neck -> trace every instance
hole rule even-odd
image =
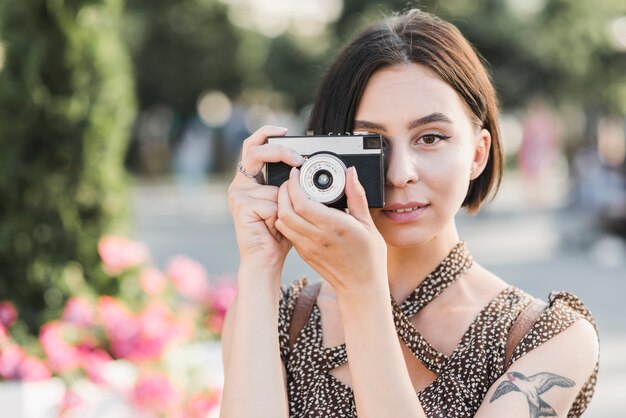
[[[399,247],[387,246],[387,264],[388,280],[391,294],[396,301],[400,303],[410,295],[413,291],[443,260],[460,240],[454,220],[444,231],[423,244],[413,247]]]

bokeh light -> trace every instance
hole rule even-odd
[[[211,127],[217,127],[223,125],[230,117],[232,113],[232,105],[230,99],[223,93],[219,91],[207,91],[200,96],[197,103],[197,113],[205,124]]]
[[[282,0],[222,0],[229,5],[229,17],[232,23],[244,29],[255,30],[270,38],[280,36],[292,27],[294,33],[301,36],[316,36],[322,34],[328,24],[337,20],[343,10],[343,0],[301,0],[297,2]]]
[[[523,18],[530,18],[538,14],[545,8],[546,4],[546,0],[507,0],[506,3],[512,12],[516,15]]]
[[[609,30],[610,38],[613,44],[617,49],[622,51],[626,51],[626,16],[622,16],[613,20],[609,26]]]
[[[4,43],[0,41],[0,73],[3,69],[5,64],[6,56],[6,47]]]

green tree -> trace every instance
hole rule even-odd
[[[115,292],[118,284],[105,280],[99,266],[96,242],[104,233],[124,227],[127,201],[125,187],[127,180],[123,163],[135,110],[133,81],[129,57],[119,38],[123,0],[74,0],[70,1],[30,0],[0,3],[0,39],[3,58],[0,62],[0,229],[0,299],[10,299],[15,303],[31,332],[53,315],[57,314],[64,300],[85,274],[88,285],[101,292]]]
[[[240,40],[237,32],[228,21],[226,4],[212,0],[159,0],[148,2],[137,0],[129,0],[124,31],[131,48],[134,65],[138,99],[141,110],[153,105],[164,104],[173,108],[177,113],[187,116],[195,114],[197,100],[203,91],[216,89],[224,92],[232,97],[240,92],[242,77],[235,55]]]

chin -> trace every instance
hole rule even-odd
[[[388,246],[399,248],[409,248],[422,246],[432,240],[437,236],[436,232],[430,228],[425,228],[420,226],[396,225],[390,225],[378,229]]]
[[[384,239],[388,246],[399,248],[412,248],[422,246],[440,238],[445,239],[450,236],[456,236],[454,222],[454,217],[452,213],[448,220],[448,216],[438,217],[429,216],[426,219],[422,218],[415,222],[403,223],[395,223],[388,220],[382,212],[372,213],[374,222],[377,228]]]

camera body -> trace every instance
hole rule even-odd
[[[347,200],[344,192],[346,179],[345,173],[348,167],[354,166],[358,174],[359,182],[364,186],[369,208],[380,208],[384,206],[384,186],[385,182],[384,157],[381,135],[365,133],[352,135],[288,136],[268,137],[268,143],[286,146],[306,158],[305,162],[300,168],[300,184],[305,193],[312,199],[334,208],[343,209],[347,207]],[[267,184],[279,186],[288,179],[291,167],[283,162],[277,163],[267,163],[264,168],[264,173]]]

